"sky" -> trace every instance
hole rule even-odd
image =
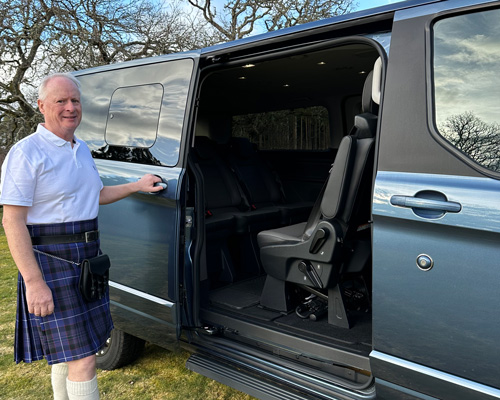
[[[356,8],[356,11],[377,7],[385,5],[399,2],[404,0],[355,0],[353,1],[359,5],[360,6]],[[212,5],[219,6],[225,2],[222,0],[212,0]]]
[[[361,10],[377,7],[389,4],[399,2],[396,0],[356,0],[359,5],[357,9],[358,11]]]

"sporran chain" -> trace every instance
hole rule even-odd
[[[36,249],[33,249],[34,252],[50,257],[56,259],[60,261],[66,262],[80,267],[81,263],[77,263],[69,260],[64,259],[60,257],[50,254],[44,252]]]

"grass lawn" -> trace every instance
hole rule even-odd
[[[115,371],[98,371],[98,379],[102,400],[154,400],[158,399],[173,400],[213,400],[217,399],[238,400],[252,400],[252,397],[185,369],[185,363],[189,355],[186,351],[173,353],[153,345],[147,345],[143,355],[133,364]],[[22,364],[16,365],[13,361],[13,350],[16,302],[17,269],[11,258],[3,229],[0,226],[0,389],[0,399],[38,400],[52,398],[50,378],[50,368],[45,361],[39,361],[32,364]]]

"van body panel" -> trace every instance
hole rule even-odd
[[[436,20],[457,15],[455,10],[465,13],[485,10],[485,5],[474,0],[439,3],[396,13],[392,34],[391,49],[386,78],[380,135],[377,174],[373,199],[373,333],[372,370],[376,378],[412,389],[432,398],[498,398],[500,385],[499,348],[497,342],[500,331],[500,321],[494,307],[500,300],[500,293],[497,289],[500,230],[499,181],[486,175],[460,152],[439,140],[434,120],[434,109],[432,63],[432,27]]]
[[[179,316],[176,310],[179,297],[177,267],[179,263],[180,224],[181,212],[178,202],[178,187],[182,174],[182,169],[153,166],[145,166],[141,164],[125,163],[97,159],[96,163],[104,185],[114,185],[135,181],[145,174],[150,173],[161,176],[168,188],[157,194],[137,193],[115,204],[100,206],[99,219],[103,251],[110,256],[113,266],[110,271],[111,287],[110,293],[115,324],[120,329],[122,320],[132,319],[127,323],[122,323],[127,327],[126,332],[158,344],[166,344],[162,337],[174,336],[169,342],[174,343],[179,331]]]
[[[118,163],[107,160],[95,160],[104,185],[122,184],[137,180],[146,173],[160,175],[168,188],[157,194],[137,193],[115,204],[102,206],[99,219],[102,226],[101,235],[106,251],[119,267],[111,273],[111,280],[120,284],[169,301],[175,301],[177,294],[176,283],[170,284],[170,278],[176,278],[170,275],[178,261],[178,250],[171,244],[179,242],[179,229],[172,229],[179,226],[180,212],[177,208],[177,188],[182,169],[151,166],[144,166],[140,164]],[[164,268],[157,268],[162,264]]]
[[[491,400],[500,398],[500,390],[452,375],[398,358],[375,351],[371,353],[371,360],[373,368],[378,371],[384,371],[384,375],[397,384],[377,379],[377,391],[379,391],[378,385],[397,390],[420,399],[425,399],[434,398],[438,399],[447,398],[461,400],[471,399],[484,400]],[[405,389],[409,387],[412,388],[418,388],[419,391]]]
[[[111,312],[113,316],[114,325],[119,329],[125,332],[130,332],[134,337],[142,338],[165,348],[173,349],[179,347],[177,323],[178,319],[178,303],[168,301],[111,281],[110,284],[110,292]]]
[[[494,317],[494,306],[500,299],[497,285],[500,231],[500,205],[498,201],[500,182],[489,178],[476,178],[452,176],[378,172],[373,203],[374,233],[374,313],[373,317],[374,347],[377,351],[487,385],[499,387],[498,348],[495,344],[500,330],[500,319]],[[442,193],[449,201],[460,203],[462,210],[456,213],[431,212],[428,216],[419,215],[419,210],[390,204],[392,196],[411,196],[424,192]],[[429,256],[434,264],[430,270],[422,270],[417,263],[422,254]]]

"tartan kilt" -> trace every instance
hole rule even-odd
[[[28,312],[25,291],[25,283],[20,273],[18,277],[17,313],[15,335],[15,362],[31,362],[46,358],[49,365],[84,358],[94,354],[103,347],[113,328],[109,305],[109,292],[100,300],[88,303],[82,298],[78,287],[80,272],[79,266],[35,252],[35,257],[41,269],[44,280],[52,291],[54,302],[54,314],[44,317],[38,317]],[[100,253],[99,240],[93,242],[34,246],[33,248],[60,258],[80,263],[83,259],[94,257]],[[98,229],[97,218],[92,220],[53,224],[35,225],[27,225],[31,237],[42,236],[74,234]]]

